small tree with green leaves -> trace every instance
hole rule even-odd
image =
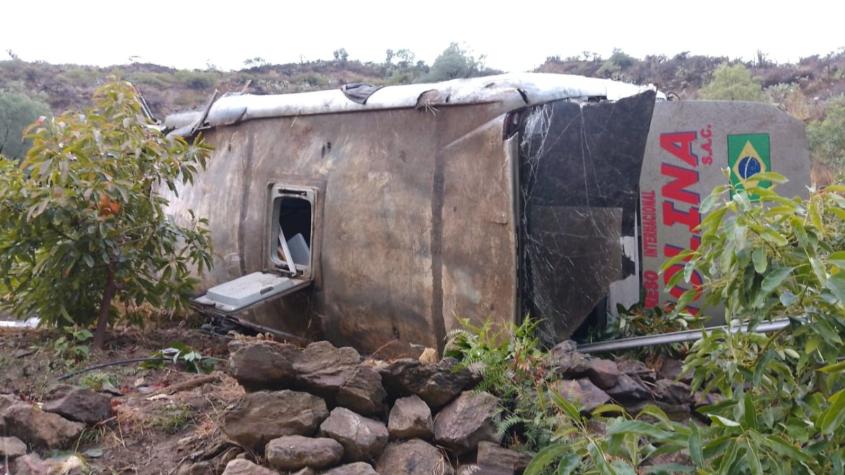
[[[424,75],[420,80],[426,82],[433,82],[442,81],[460,78],[466,78],[486,75],[484,64],[484,56],[476,57],[457,43],[451,43],[434,61],[428,74]]]
[[[184,227],[167,218],[164,209],[168,201],[157,192],[164,185],[175,191],[178,183],[192,180],[200,167],[204,167],[211,150],[200,138],[190,143],[178,138],[166,138],[143,113],[137,91],[128,83],[115,82],[99,88],[94,95],[94,106],[81,113],[71,112],[29,127],[33,146],[20,164],[0,158],[0,287],[3,291],[1,303],[18,315],[37,313],[44,323],[56,326],[88,325],[96,321],[95,346],[102,349],[108,320],[116,314],[115,304],[138,305],[146,303],[161,307],[181,309],[193,287],[192,270],[201,272],[211,264],[209,237],[205,219],[196,219]]]
[[[15,159],[21,159],[31,144],[22,137],[25,128],[41,116],[49,115],[50,110],[47,104],[23,94],[14,92],[0,92],[0,154]]]
[[[699,95],[702,99],[723,100],[764,101],[765,97],[761,84],[752,76],[750,71],[742,64],[729,65],[726,63],[719,66],[713,74],[712,80],[699,91]]]
[[[825,119],[810,123],[807,128],[808,137],[813,158],[821,162],[835,167],[840,171],[845,170],[845,96],[840,96],[829,101],[825,113]]]

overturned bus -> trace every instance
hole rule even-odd
[[[770,105],[740,102],[668,101],[653,88],[577,76],[526,73],[381,88],[353,84],[337,90],[271,96],[227,95],[200,112],[176,114],[165,120],[170,133],[188,136],[200,130],[215,149],[207,169],[170,199],[168,212],[176,219],[187,219],[188,208],[210,221],[216,266],[202,278],[207,292],[196,301],[210,310],[297,335],[317,336],[372,352],[393,338],[438,348],[460,317],[510,324],[529,314],[542,320],[542,335],[548,342],[568,337],[589,317],[601,319],[619,305],[659,305],[678,297],[684,288],[662,289],[675,269],[658,274],[661,263],[682,250],[698,246],[699,201],[725,179],[721,170],[730,167],[732,180],[770,169],[791,178],[780,190],[790,195],[804,193],[809,180],[809,160],[803,124]]]

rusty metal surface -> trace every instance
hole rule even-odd
[[[501,139],[505,110],[498,104],[443,107],[436,110],[390,110],[369,112],[261,119],[207,131],[207,139],[217,148],[207,170],[170,205],[169,213],[181,216],[188,207],[209,218],[215,254],[215,267],[202,284],[206,287],[255,271],[268,269],[269,240],[265,234],[270,212],[269,187],[276,183],[319,188],[313,241],[315,283],[311,289],[253,310],[246,318],[258,324],[302,335],[322,332],[337,344],[351,344],[367,352],[394,338],[437,347],[458,316],[509,322],[514,318],[516,275],[513,267],[516,244],[512,224],[511,162]]]

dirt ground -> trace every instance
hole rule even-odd
[[[113,400],[113,417],[85,431],[73,452],[84,458],[92,473],[147,474],[175,474],[182,467],[206,460],[208,473],[220,473],[223,468],[214,466],[234,455],[236,449],[224,442],[217,423],[224,408],[244,394],[242,388],[225,373],[225,362],[217,361],[218,369],[207,375],[193,373],[178,365],[168,364],[161,368],[144,369],[137,363],[107,367],[75,376],[63,382],[120,393]],[[183,343],[204,355],[226,359],[228,337],[208,334],[186,325],[166,324],[153,329],[119,328],[111,331],[104,351],[94,352],[87,358],[76,361],[70,350],[57,348],[54,342],[62,334],[53,330],[18,330],[0,329],[0,393],[12,393],[27,401],[41,402],[61,376],[97,364],[127,359],[147,357],[175,342]],[[61,453],[40,453],[42,457],[61,456]]]

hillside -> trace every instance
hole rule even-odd
[[[81,107],[90,97],[94,89],[110,77],[117,77],[131,81],[142,91],[154,113],[160,117],[175,111],[196,108],[205,102],[216,87],[222,91],[241,90],[249,83],[249,92],[257,94],[278,94],[339,87],[346,83],[396,84],[416,81],[431,72],[432,67],[414,59],[412,52],[402,60],[380,63],[343,59],[274,65],[262,64],[237,71],[219,71],[211,67],[205,70],[179,70],[152,64],[138,63],[108,67],[61,65],[15,60],[0,61],[0,91],[7,90],[22,92],[46,102],[54,112]],[[603,77],[643,84],[650,83],[683,99],[695,98],[699,89],[710,80],[717,65],[729,62],[729,58],[682,54],[673,57],[649,56],[639,60],[618,50],[608,58],[588,54],[575,58],[550,57],[535,71]],[[765,88],[774,94],[787,87],[796,87],[812,104],[845,93],[845,51],[824,55],[817,55],[801,59],[797,64],[775,64],[762,59],[753,63],[744,63]],[[476,67],[469,70],[475,75],[494,71],[479,67],[476,59],[469,57]],[[447,79],[458,75],[445,71],[446,77],[431,79]],[[814,110],[808,115],[817,116],[820,111]]]

